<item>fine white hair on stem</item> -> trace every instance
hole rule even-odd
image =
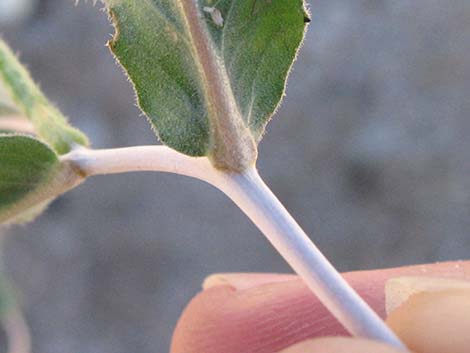
[[[206,157],[189,157],[164,146],[138,146],[134,147],[102,150],[77,149],[61,158],[72,164],[85,176],[140,171],[156,171],[169,172],[194,177],[212,184],[227,195],[255,224],[290,265],[303,279],[318,298],[345,327],[353,335],[381,341],[400,349],[405,349],[404,345],[376,314],[348,284],[314,244],[263,181],[254,165],[242,172],[229,172],[214,168]]]

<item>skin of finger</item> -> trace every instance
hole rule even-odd
[[[367,353],[403,353],[403,351],[397,350],[384,344],[377,342],[364,339],[345,337],[325,337],[306,341],[295,345],[287,349],[283,350],[278,353]]]
[[[291,280],[274,283],[266,283],[243,290],[239,290],[229,285],[216,286],[202,292],[191,301],[181,316],[174,333],[170,353],[236,353],[245,352],[268,353],[277,352],[296,343],[312,338],[333,335],[347,335],[344,329],[329,313],[298,277],[293,276]],[[385,317],[384,302],[384,284],[390,278],[402,276],[430,276],[465,279],[470,279],[470,262],[452,262],[427,265],[421,265],[382,270],[353,272],[344,274],[345,278],[379,315]]]
[[[387,320],[388,325],[398,334],[408,347],[418,353],[468,353],[470,349],[470,289],[452,289],[436,292],[424,292],[413,295],[403,304],[391,313]]]

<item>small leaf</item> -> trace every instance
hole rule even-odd
[[[307,16],[303,0],[202,0],[198,2],[191,0],[104,0],[116,29],[110,48],[124,68],[132,81],[136,91],[139,105],[157,131],[162,142],[183,153],[194,156],[208,155],[216,167],[234,170],[242,170],[256,160],[256,145],[261,138],[266,124],[276,109],[283,95],[288,73],[304,35]]]
[[[21,64],[6,44],[5,42],[0,39],[0,82],[9,94],[17,109],[30,119],[39,137],[51,145],[57,153],[62,154],[69,152],[74,145],[87,145],[88,143],[86,136],[78,130],[69,125],[60,111],[51,104],[32,80],[28,72]]]
[[[84,179],[73,168],[60,162],[56,153],[49,147],[40,141],[30,136],[10,134],[0,134],[0,223],[16,223],[30,219],[41,211],[47,203],[55,197],[75,186]]]

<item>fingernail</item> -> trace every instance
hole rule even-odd
[[[396,277],[398,278],[393,278],[387,281],[385,285],[385,303],[387,316],[409,299],[414,294],[426,292],[430,293],[456,289],[470,289],[470,281],[455,279],[442,278],[424,277]]]
[[[389,326],[413,352],[440,353],[444,352],[461,353],[469,353],[470,337],[468,333],[470,325],[470,288],[464,288],[460,284],[452,283],[450,289],[444,289],[439,285],[431,285],[432,291],[422,291],[412,295],[401,305],[390,313],[386,321]]]
[[[294,275],[282,274],[260,273],[219,273],[217,274],[213,274],[205,278],[202,284],[202,288],[205,290],[211,288],[219,286],[229,286],[237,290],[243,290],[267,284],[277,283],[298,280],[298,277]]]

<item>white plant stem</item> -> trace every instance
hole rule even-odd
[[[62,158],[71,162],[87,175],[118,173],[137,171],[155,171],[170,172],[198,178],[215,186],[232,199],[264,234],[272,244],[290,265],[303,279],[320,300],[351,334],[384,342],[401,349],[406,349],[403,344],[378,316],[346,282],[308,237],[263,181],[254,166],[242,173],[231,173],[215,169],[205,157],[199,158],[189,157],[163,146],[141,146],[106,150],[96,150],[78,149]]]

